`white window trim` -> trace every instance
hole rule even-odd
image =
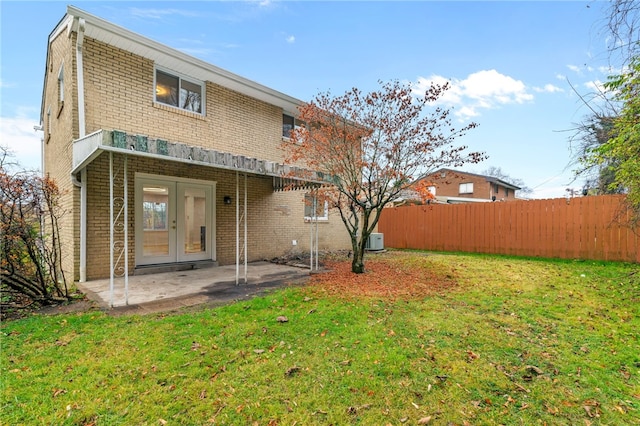
[[[191,77],[161,66],[155,65],[153,75],[153,96],[154,102],[180,111],[183,111],[204,116],[206,115],[206,86],[205,82]],[[179,78],[179,81],[185,80],[193,84],[199,85],[201,88],[201,112],[187,110],[178,106],[171,105],[157,100],[156,93],[157,81],[157,71],[160,71],[166,74]]]
[[[51,106],[48,106],[47,111],[47,124],[46,122],[47,128],[47,142],[50,137],[51,137],[52,131],[52,123],[51,110]]]
[[[58,74],[58,86],[57,84],[58,90],[58,99],[59,103],[63,103],[64,101],[64,63],[63,63],[60,68]]]
[[[462,194],[473,194],[473,182],[467,182],[465,183],[460,183],[459,186],[459,193]]]
[[[303,122],[296,118],[295,115],[284,112],[283,113],[283,120],[285,115],[286,116],[293,118],[294,126],[294,130],[301,129],[299,128],[303,127]],[[290,137],[284,136],[284,133],[282,136],[283,140],[290,140]],[[283,124],[284,126],[284,121]]]

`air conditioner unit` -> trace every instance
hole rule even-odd
[[[383,234],[381,233],[371,233],[367,241],[366,246],[365,245],[366,250],[375,251],[385,250],[384,249],[384,243]]]

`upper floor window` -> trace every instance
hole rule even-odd
[[[459,193],[462,194],[469,194],[473,193],[473,183],[461,183],[459,186]]]
[[[155,101],[182,109],[202,114],[203,99],[204,87],[203,83],[185,79],[179,76],[171,74],[162,70],[156,69],[155,80]]]
[[[291,132],[294,128],[298,128],[303,126],[305,123],[297,119],[290,115],[284,114],[283,113],[282,136],[286,138],[290,138]]]

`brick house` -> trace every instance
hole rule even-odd
[[[75,280],[81,281],[132,274],[161,265],[194,267],[209,264],[240,264],[275,257],[292,251],[309,250],[312,245],[322,249],[349,248],[349,237],[339,217],[320,207],[314,216],[305,202],[312,190],[324,181],[320,173],[297,173],[301,170],[283,165],[283,152],[278,147],[285,141],[301,101],[132,32],[71,6],[49,36],[41,113],[43,132],[43,172],[55,179],[64,193],[61,204],[66,213],[61,220],[64,271]],[[319,232],[309,232],[314,225]]]
[[[430,192],[435,196],[438,201],[450,203],[494,201],[511,201],[516,199],[515,192],[521,188],[497,178],[490,176],[458,171],[452,169],[442,168],[424,177],[430,187]]]

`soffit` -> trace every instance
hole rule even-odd
[[[209,81],[281,108],[287,113],[295,113],[297,107],[302,101],[240,76],[145,37],[74,7],[68,6],[67,15],[76,18],[81,18],[86,21],[85,32],[86,36],[154,61],[156,64],[203,81]],[[74,19],[72,30],[77,32],[77,19]]]

